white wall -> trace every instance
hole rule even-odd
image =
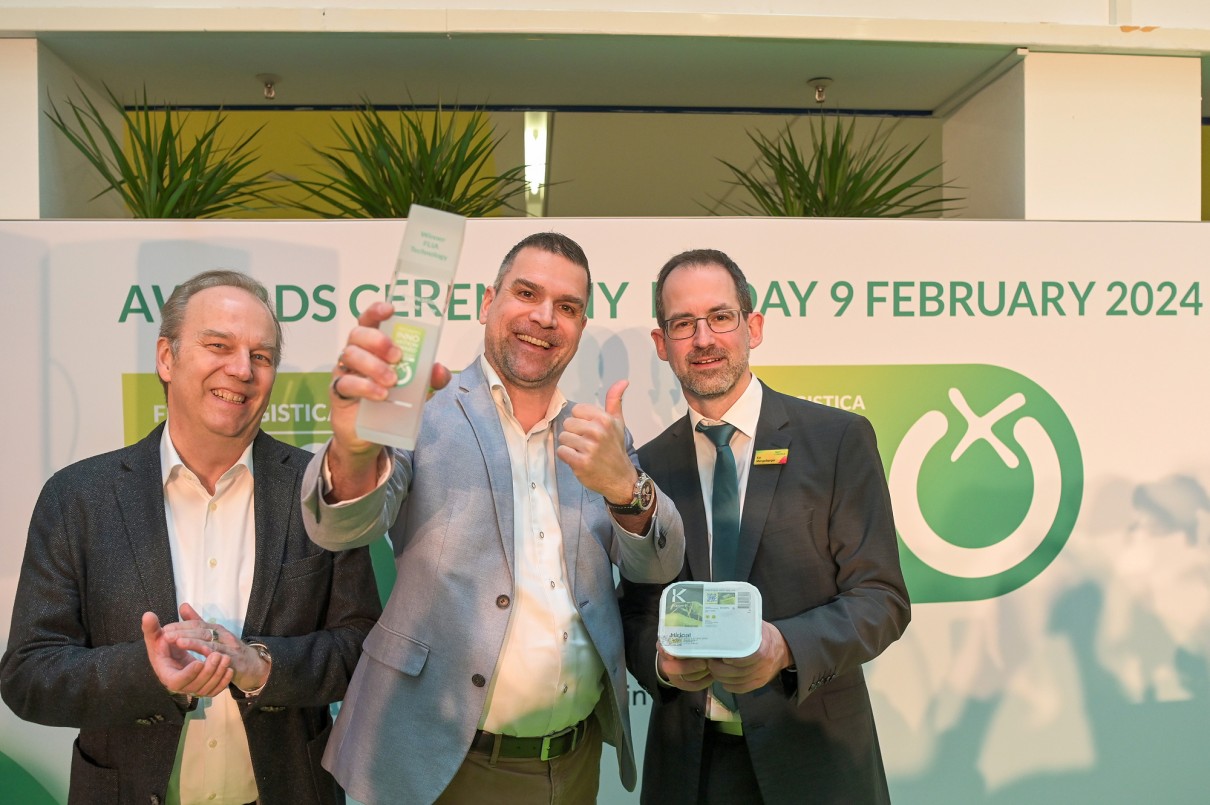
[[[68,104],[69,99],[81,106],[85,92],[97,107],[111,129],[121,131],[121,118],[108,103],[104,94],[86,82],[46,46],[40,45],[37,52],[37,81],[33,84],[37,94],[38,117],[37,160],[30,160],[35,171],[41,162],[41,204],[28,218],[112,218],[131,217],[115,192],[96,197],[107,186],[80,152],[54,127],[46,116],[52,109],[52,102],[73,128],[78,128]]]
[[[743,0],[625,0],[609,5],[593,0],[461,0],[354,0],[338,3],[325,0],[79,0],[68,3],[31,0],[0,0],[0,32],[67,31],[308,31],[520,33],[524,32],[777,37],[887,41],[982,43],[1069,48],[1210,52],[1210,4],[1187,0],[915,0],[767,0],[759,5]]]
[[[1030,53],[1024,65],[1025,163],[1025,216],[1030,219],[1198,221],[1201,215],[1200,126],[1201,72],[1200,59],[1049,53]]]
[[[944,177],[957,185],[956,193],[965,199],[960,217],[976,219],[1019,219],[1025,217],[1024,158],[1024,67],[1019,63],[950,115],[943,125]]]
[[[547,12],[601,13],[654,12],[687,15],[720,14],[759,14],[870,19],[937,20],[1088,25],[1130,24],[1178,27],[1210,27],[1210,7],[1195,0],[985,0],[913,0],[912,4],[896,0],[769,0],[756,6],[748,0],[620,0],[607,4],[594,0],[544,0],[540,7]],[[338,19],[340,15],[384,11],[452,11],[525,12],[536,7],[532,0],[412,0],[350,0],[336,4],[328,0],[79,0],[68,3],[31,0],[0,0],[0,8],[32,13],[48,12],[51,19],[58,12],[69,8],[87,15],[87,9],[108,13],[125,10],[182,10],[191,13],[205,9],[238,10],[243,14],[265,11],[285,22],[296,18],[299,10],[319,11]]]
[[[38,146],[37,43],[32,39],[0,40],[0,107],[5,111],[0,117],[0,154],[36,154]],[[0,159],[0,218],[37,218],[39,210],[38,163],[36,159]]]

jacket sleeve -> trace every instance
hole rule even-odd
[[[864,418],[854,417],[840,437],[835,463],[835,477],[828,517],[828,545],[836,570],[837,594],[824,604],[773,622],[787,640],[797,668],[797,697],[800,702],[831,679],[876,657],[901,635],[910,620],[909,598],[902,574],[888,488],[872,427]]]
[[[655,666],[657,649],[658,605],[665,584],[641,584],[622,579],[618,588],[619,603],[623,624],[627,668],[648,694],[666,701],[674,697],[679,693],[678,689],[662,685],[658,679]]]
[[[87,527],[80,502],[56,475],[45,484],[32,516],[14,604],[8,646],[0,665],[0,694],[14,713],[24,720],[47,725],[86,728],[128,724],[155,714],[170,723],[183,721],[183,713],[157,679],[148,660],[138,621],[124,627],[123,640],[100,644],[94,642],[93,620],[106,617],[88,606],[84,590],[88,579],[80,537]]]
[[[618,566],[621,576],[634,582],[663,583],[673,580],[680,571],[683,563],[685,544],[684,530],[681,516],[672,500],[657,487],[656,492],[655,511],[646,536],[637,537],[622,529],[611,516],[614,549],[611,553],[611,559]],[[629,431],[626,432],[626,445],[632,462],[638,467],[638,460]]]
[[[273,627],[279,624],[271,619],[265,636],[248,636],[249,641],[264,643],[272,658],[272,668],[265,687],[254,697],[247,697],[233,684],[230,688],[235,699],[257,706],[311,707],[325,705],[343,698],[360,656],[362,644],[382,612],[368,547],[328,554],[332,559],[325,573],[313,573],[295,582],[298,586],[276,608],[291,608],[290,599],[301,594],[316,602],[326,601],[326,606],[320,608],[313,632],[301,624],[283,623],[279,630]],[[299,609],[312,604],[300,602]],[[290,619],[291,613],[282,614]]]
[[[391,470],[383,482],[363,497],[337,504],[329,504],[323,499],[327,484],[322,473],[330,441],[311,459],[304,476],[301,494],[304,526],[311,540],[324,549],[337,551],[369,545],[382,536],[390,529],[407,497],[412,477],[411,453],[392,449],[388,454],[392,460]]]

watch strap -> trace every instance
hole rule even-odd
[[[634,488],[632,500],[625,504],[614,504],[606,499],[606,504],[609,510],[615,514],[630,515],[644,514],[654,503],[655,497],[654,493],[653,482],[647,474],[640,469]],[[647,493],[645,501],[644,498],[645,490]]]

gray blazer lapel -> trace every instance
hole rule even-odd
[[[162,424],[142,440],[131,447],[124,458],[125,473],[115,478],[115,491],[135,565],[135,569],[151,609],[164,623],[179,620],[165,509],[159,447],[163,428]]]
[[[495,402],[477,359],[458,376],[457,400],[468,419],[480,448],[481,455],[487,458],[487,470],[502,548],[506,557],[510,576],[514,576],[515,558],[514,551],[512,474],[508,450]]]
[[[754,465],[750,467],[740,526],[740,539],[736,559],[736,577],[741,580],[747,579],[751,570],[782,470],[782,465]],[[758,450],[789,449],[791,436],[783,430],[789,421],[783,405],[769,393],[766,387],[753,445],[753,461]]]
[[[299,516],[297,484],[299,470],[284,464],[289,453],[264,432],[258,432],[253,447],[255,543],[255,566],[243,636],[263,634],[285,558],[287,539],[292,530],[302,526],[294,520]]]
[[[556,456],[554,460],[555,466],[559,511],[558,517],[561,529],[565,567],[569,577],[567,581],[570,589],[575,590],[576,571],[585,499],[585,489],[573,472],[570,466]],[[568,402],[552,424],[556,450],[558,445],[558,437],[570,412],[572,404]]]
[[[664,490],[667,495],[678,502],[677,507],[682,517],[686,538],[685,558],[690,570],[691,578],[698,580],[711,580],[711,571],[708,529],[693,433],[688,413],[669,431],[672,442],[669,459],[673,469],[668,478],[669,488]],[[700,539],[691,538],[692,533],[701,535]]]

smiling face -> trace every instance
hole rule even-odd
[[[753,311],[732,332],[714,333],[704,320],[697,321],[694,336],[680,340],[668,339],[661,329],[652,330],[652,335],[659,357],[668,362],[681,384],[683,393],[692,407],[704,415],[716,418],[727,411],[742,394],[749,381],[749,352],[763,340],[763,316]],[[717,265],[688,264],[678,267],[668,274],[662,290],[663,311],[666,320],[683,317],[706,317],[716,311],[741,308],[735,282],[725,269]]]
[[[485,355],[511,395],[517,390],[553,390],[576,351],[586,323],[587,274],[584,268],[562,256],[529,246],[521,250],[496,288],[486,290],[478,320],[485,325]]]
[[[157,343],[157,369],[166,389],[171,438],[181,456],[235,452],[236,459],[255,436],[268,403],[275,376],[275,359],[279,349],[273,317],[263,302],[244,290],[229,286],[215,286],[198,292],[189,300],[179,332],[178,348],[174,352],[168,338],[161,337]]]

